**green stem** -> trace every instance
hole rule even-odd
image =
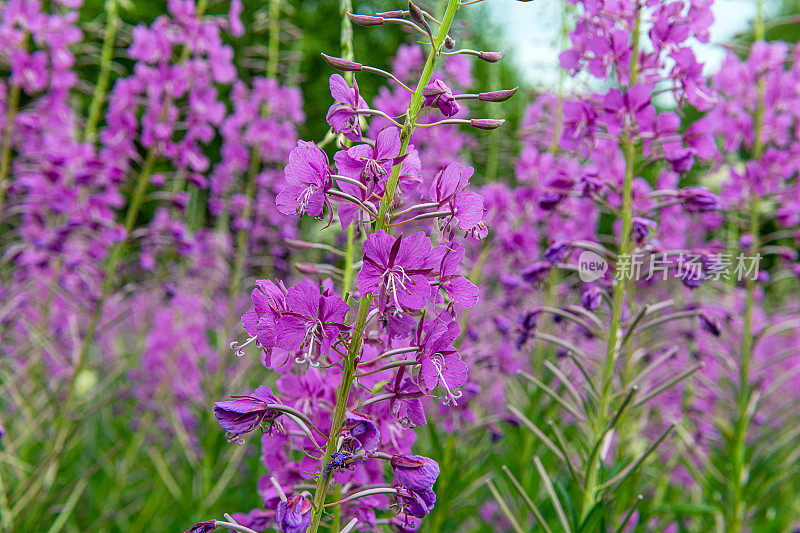
[[[0,222],[2,219],[2,210],[4,199],[5,185],[4,183],[9,174],[11,162],[11,156],[12,148],[11,137],[13,130],[13,124],[18,111],[21,90],[19,84],[12,84],[10,91],[3,133],[2,146],[0,149]]]
[[[120,24],[120,19],[116,0],[107,0],[105,5],[107,13],[106,27],[101,55],[100,70],[93,94],[84,131],[84,141],[92,143],[96,141],[97,127],[110,80],[111,68],[116,34]]]
[[[354,60],[353,39],[353,33],[352,24],[348,15],[352,10],[352,0],[340,0],[339,5],[339,12],[341,20],[340,39],[341,53],[341,57],[350,60]],[[352,223],[346,230],[346,242],[345,259],[343,269],[343,297],[347,295],[350,291],[352,283],[355,248],[355,228]],[[345,78],[348,82],[352,81],[352,72],[345,72]],[[338,514],[339,510],[337,506],[334,512]],[[346,140],[346,145],[349,146],[350,142]]]
[[[372,303],[372,295],[366,295],[360,301],[348,352],[343,364],[344,370],[341,383],[337,391],[337,396],[331,429],[322,461],[323,466],[329,463],[331,455],[335,451],[344,418],[355,373],[356,360],[361,351],[366,320]],[[406,120],[401,132],[401,145],[400,154],[405,154],[412,134],[416,126],[416,119],[422,107],[422,90],[430,81],[438,55],[459,7],[459,0],[448,0],[447,8],[440,27],[411,101],[406,116]],[[399,162],[393,168],[386,186],[385,192],[380,204],[378,216],[375,226],[375,233],[387,227],[387,215],[397,188],[401,166]],[[308,533],[317,533],[321,519],[331,476],[318,475],[314,499],[314,512]]]
[[[280,33],[280,4],[281,0],[270,0],[269,11],[270,22],[269,23],[269,34],[268,41],[269,45],[267,73],[267,78],[276,78],[279,59]]]
[[[753,324],[755,281],[749,277],[746,281],[746,294],[740,366],[739,371],[739,388],[737,398],[737,413],[731,453],[731,474],[730,484],[731,500],[730,515],[727,520],[728,532],[737,533],[741,531],[746,518],[746,499],[745,495],[746,473],[746,439],[752,414],[747,412],[751,394],[749,377],[754,345]],[[764,148],[762,140],[765,102],[765,85],[762,77],[758,81],[758,100],[755,121],[755,136],[752,156],[755,161],[760,159]],[[750,206],[749,232],[752,238],[750,253],[758,254],[760,246],[759,197],[754,196]],[[764,40],[765,30],[762,0],[757,0],[757,13],[754,31],[754,37],[756,41]]]
[[[597,416],[593,419],[593,445],[598,445],[605,436],[611,392],[612,381],[615,365],[619,350],[621,319],[628,287],[628,276],[623,275],[614,283],[611,319],[605,357],[601,377],[600,396],[598,402]],[[635,146],[631,132],[627,131],[622,141],[625,163],[625,171],[621,211],[622,223],[618,253],[626,256],[632,250],[630,237],[632,222],[632,186],[635,164]],[[594,453],[590,459],[585,476],[586,481],[581,513],[581,521],[585,518],[597,501],[601,459],[599,453]],[[640,19],[638,3],[632,38],[632,54],[630,68],[631,74],[630,85],[635,84],[638,78],[638,54],[640,34]]]

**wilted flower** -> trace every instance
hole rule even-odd
[[[278,526],[283,533],[304,533],[310,524],[312,516],[312,503],[304,495],[298,495],[278,503],[276,510],[276,521]]]
[[[367,451],[373,451],[378,445],[380,441],[380,432],[375,422],[367,418],[350,412],[345,412],[345,427],[349,430],[352,437],[357,440],[363,449]]]
[[[437,462],[429,458],[416,455],[394,455],[391,459],[391,464],[394,470],[395,480],[399,485],[410,491],[422,494],[432,491],[434,485],[438,477],[440,470]]]
[[[214,404],[214,413],[220,424],[230,435],[231,442],[240,435],[252,431],[264,421],[271,422],[275,420],[280,416],[282,412],[269,409],[268,405],[280,403],[273,394],[269,386],[261,385],[251,395],[231,396],[232,400],[221,401]]]

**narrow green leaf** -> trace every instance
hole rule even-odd
[[[499,492],[491,479],[487,479],[486,484],[492,495],[511,524],[513,529],[518,533],[525,533],[521,526],[512,513],[508,505]]]
[[[636,461],[631,463],[624,468],[617,474],[600,485],[599,489],[602,490],[611,486],[622,482],[642,464],[647,458],[666,438],[673,430],[675,428],[675,424],[671,424],[668,428]]]
[[[559,520],[566,533],[571,533],[571,529],[565,513],[560,501],[557,496],[552,483],[541,461],[538,456],[534,456],[534,463],[539,473],[542,478],[545,489],[551,500],[555,509]]]
[[[88,484],[88,478],[85,477],[80,479],[68,498],[63,507],[46,533],[58,533],[63,528],[76,505],[80,497]]]

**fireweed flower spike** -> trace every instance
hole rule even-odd
[[[393,74],[347,59],[324,57],[331,66],[346,72],[372,72],[390,80],[396,103],[383,94],[376,98],[376,109],[369,109],[353,78],[352,89],[339,73],[329,79],[334,102],[326,117],[333,131],[356,143],[362,140],[362,125],[368,123],[371,142],[343,148],[334,155],[335,171],[322,150],[302,140],[291,153],[285,171],[286,185],[276,199],[280,213],[322,217],[330,196],[336,199],[341,227],[355,226],[366,233],[360,266],[356,266],[357,310],[348,317],[350,306],[333,294],[333,285],[306,280],[286,289],[279,283],[261,281],[251,295],[253,306],[241,319],[251,342],[257,342],[265,352],[265,361],[282,374],[275,383],[283,404],[306,418],[294,417],[311,429],[330,427],[323,457],[315,455],[314,435],[292,429],[264,438],[262,460],[275,478],[304,485],[313,471],[317,481],[313,504],[302,496],[280,503],[275,519],[282,531],[319,530],[329,483],[343,483],[353,495],[354,486],[386,483],[374,462],[392,457],[402,513],[391,522],[406,529],[430,511],[436,499],[432,489],[439,470],[434,460],[410,455],[414,425],[427,425],[422,396],[439,394],[444,404],[455,405],[467,380],[467,366],[454,344],[462,331],[455,316],[466,307],[475,307],[479,290],[461,274],[460,264],[467,252],[449,222],[470,236],[486,236],[483,198],[470,188],[471,167],[449,165],[458,150],[434,163],[435,149],[448,147],[444,140],[431,147],[432,131],[439,131],[449,139],[459,138],[457,130],[444,125],[465,123],[480,129],[493,129],[504,121],[491,119],[450,119],[428,124],[414,136],[422,105],[435,106],[448,118],[461,110],[446,79],[456,77],[456,86],[468,86],[469,78],[461,57],[450,58],[441,54],[459,2],[450,0],[441,22],[415,7],[386,17],[349,16],[354,23],[369,26],[399,23],[411,24],[432,38],[428,63],[412,70],[423,72],[416,83],[405,84],[409,77],[396,66]],[[355,514],[359,524],[375,524],[374,504],[358,497],[337,506],[334,524]],[[410,224],[439,218],[446,220],[444,227],[431,223],[437,246],[424,231],[393,235],[386,230],[392,225]],[[308,273],[330,272],[335,278],[342,271],[332,265],[298,265]],[[442,168],[426,202],[426,170]],[[501,101],[512,95],[512,91],[480,93],[485,101]],[[437,59],[448,59],[448,72],[434,72]],[[293,355],[296,362],[312,361],[308,367],[286,364]],[[305,451],[300,462],[286,460]],[[254,420],[235,429],[253,429]],[[276,365],[277,354],[286,355],[284,363]],[[426,31],[438,25],[436,34]]]

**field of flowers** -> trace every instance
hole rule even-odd
[[[714,0],[535,0],[555,6],[561,76],[553,86],[532,88],[514,61],[521,42],[491,23],[487,4],[518,4],[513,0],[140,0],[0,0],[0,532],[137,532],[568,532],[795,532],[800,530],[800,147],[800,5],[757,1],[747,31],[717,46],[727,54],[718,69],[702,65],[696,50],[711,41]]]

